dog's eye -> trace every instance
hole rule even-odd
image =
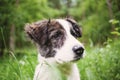
[[[63,34],[59,31],[58,31],[51,37],[55,39],[61,36]]]

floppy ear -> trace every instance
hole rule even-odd
[[[26,34],[30,37],[28,38],[34,39],[34,35],[33,37],[35,28],[34,24],[29,24],[28,22],[25,26],[25,30]]]
[[[65,20],[66,20],[73,23],[78,23],[70,16],[68,17],[66,17]]]
[[[66,22],[67,20],[70,24],[71,22],[72,27],[71,32],[75,37],[81,37],[82,36],[82,32],[81,28],[74,19],[70,18],[66,18]]]
[[[25,27],[25,31],[29,38],[36,42],[37,43],[42,44],[44,44],[48,38],[48,34],[47,36],[48,32],[48,28],[50,24],[50,20],[44,20],[36,22],[35,22],[31,24],[26,24]],[[43,35],[44,35],[44,36],[43,37]],[[44,41],[43,42],[43,40],[44,40]],[[42,42],[43,43],[41,43],[41,42]]]

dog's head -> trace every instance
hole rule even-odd
[[[53,58],[55,61],[60,62],[69,62],[78,60],[82,57],[84,52],[84,48],[82,44],[77,40],[77,38],[82,36],[81,31],[79,26],[76,22],[76,21],[70,18],[65,18],[67,19],[59,19],[45,20],[37,22],[31,24],[27,24],[25,28],[25,31],[32,40],[37,44],[40,55],[46,59]]]

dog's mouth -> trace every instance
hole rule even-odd
[[[73,62],[76,62],[82,58],[82,56],[80,57],[81,56],[76,56],[76,58],[75,56],[73,60],[65,61],[60,59],[56,61],[58,62],[56,63],[63,64],[61,63],[66,63],[71,62],[69,63]]]
[[[81,56],[77,56],[73,58],[75,59],[73,60],[71,61],[74,62],[75,62],[81,59],[83,57]]]

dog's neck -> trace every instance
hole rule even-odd
[[[63,76],[63,74],[66,76],[70,74],[72,69],[72,65],[75,64],[71,62],[67,63],[69,62],[59,63],[54,60],[54,58],[50,58],[46,59],[43,57],[39,55],[41,54],[38,54],[38,60],[40,64],[50,66],[51,68],[59,70],[60,74],[61,72]]]
[[[55,64],[56,62],[54,58],[47,58],[47,59],[41,56],[39,52],[38,57],[38,62],[40,63],[44,63]]]

